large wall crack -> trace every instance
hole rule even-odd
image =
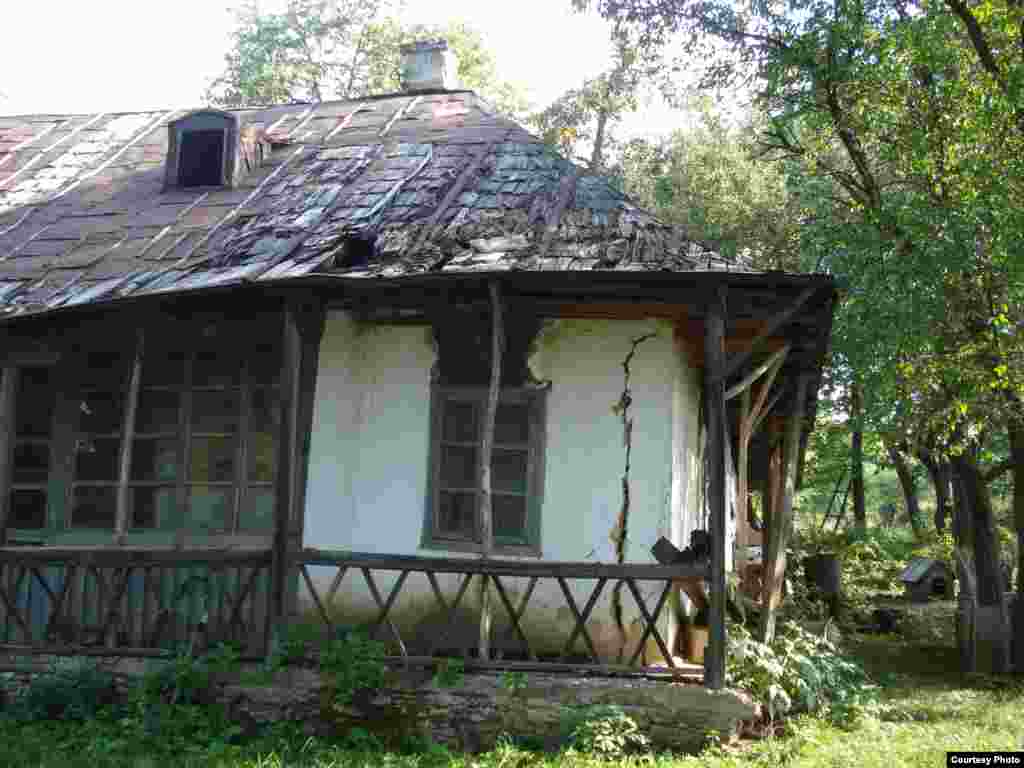
[[[622,491],[622,498],[619,516],[611,533],[610,538],[615,547],[616,562],[621,564],[626,560],[629,526],[630,502],[630,474],[631,464],[633,420],[630,414],[630,408],[633,401],[631,389],[631,363],[641,344],[657,336],[657,332],[651,332],[632,339],[629,351],[621,364],[624,372],[624,386],[619,400],[613,407],[613,412],[620,417],[623,429],[624,459],[624,468],[621,481]],[[624,657],[627,636],[623,618],[621,595],[623,582],[619,580],[613,590],[611,604],[612,617],[620,633],[619,661]]]

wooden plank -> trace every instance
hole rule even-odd
[[[746,349],[731,357],[724,365],[722,373],[723,381],[740,369],[760,348],[763,343],[791,320],[820,289],[820,286],[812,284],[801,292],[797,298],[790,305],[770,319]]]
[[[620,664],[582,664],[542,660],[537,662],[525,662],[509,660],[482,661],[474,659],[466,659],[464,666],[466,671],[485,670],[500,670],[529,672],[619,676],[633,678],[647,678],[694,682],[700,682],[703,677],[703,669],[698,665],[688,665],[675,668],[655,666],[632,667]],[[421,666],[432,667],[444,662],[443,658],[426,656],[385,657],[385,663],[399,663],[403,666]]]
[[[725,572],[726,520],[725,451],[725,409],[724,386],[726,378],[724,354],[725,322],[725,291],[724,286],[707,306],[705,328],[704,359],[704,386],[706,430],[706,457],[708,497],[707,501],[710,513],[709,530],[711,540],[709,614],[709,640],[705,660],[705,684],[713,690],[723,688],[725,671]]]
[[[381,596],[370,569],[362,567],[363,576],[380,611],[377,619],[374,623],[373,634],[381,623],[386,623],[398,645],[402,656],[406,657],[408,653],[403,640],[397,628],[388,616],[390,609],[408,574],[407,570],[403,571],[395,585],[392,589],[386,602],[382,601]]]
[[[659,581],[688,578],[708,578],[708,569],[705,564],[667,565],[640,563],[606,563],[530,560],[503,560],[493,559],[486,561],[475,558],[445,558],[349,552],[336,552],[306,548],[296,556],[296,562],[312,565],[331,565],[358,568],[366,567],[378,571],[400,571],[473,574],[489,574],[498,576],[579,579],[616,579],[629,577],[641,581]],[[4,559],[0,553],[0,563]]]
[[[632,579],[628,579],[626,582],[646,623],[645,630],[642,635],[633,656],[630,661],[630,665],[634,664],[641,653],[648,637],[652,634],[669,667],[675,668],[676,664],[673,656],[669,650],[656,626],[657,620],[672,588],[672,582],[666,583],[659,598],[653,616],[648,612],[642,596]]]
[[[324,606],[309,574],[307,568],[304,564],[300,566],[300,572],[319,612],[328,629],[333,632],[333,624]]]
[[[19,373],[19,368],[12,366],[4,366],[0,372],[0,546],[5,546],[7,542],[7,528],[10,511],[10,487],[12,476],[14,447],[16,428],[16,402]]]
[[[127,566],[140,567],[151,565],[179,566],[221,564],[228,563],[239,566],[268,565],[270,561],[270,550],[234,550],[208,549],[180,550],[168,548],[115,548],[107,547],[97,548],[81,547],[8,547],[0,549],[0,563],[27,567],[76,561],[86,562],[90,567],[107,569]]]
[[[754,382],[770,371],[777,371],[782,365],[792,346],[790,343],[772,353],[762,364],[756,367],[746,375],[738,382],[727,390],[725,394],[725,399],[730,400],[742,393],[748,391]]]
[[[141,381],[144,350],[144,332],[140,327],[137,334],[132,367],[124,410],[124,429],[120,448],[118,484],[116,498],[114,539],[117,544],[123,545],[127,536],[129,497],[129,483],[131,479],[131,459],[133,452],[135,425]]]
[[[602,591],[608,579],[600,578],[590,595],[582,613],[584,621],[588,618]],[[582,624],[577,622],[564,646],[562,654],[563,659],[571,649],[579,634],[586,631],[585,623]],[[592,648],[592,643],[587,642]]]
[[[571,649],[571,643],[575,638],[578,629],[583,636],[588,649],[595,662],[599,657],[585,624],[589,611],[581,614],[565,579],[559,576],[557,580],[562,590],[568,605],[576,620],[573,633],[563,648],[559,660],[564,661]],[[586,604],[592,609],[593,599]],[[599,583],[598,587],[602,587],[603,583]]]
[[[509,598],[499,577],[493,575],[491,578],[494,583],[497,592],[503,604],[524,649],[530,659],[536,661],[536,656],[531,647],[528,639],[520,624],[518,615]]]
[[[804,415],[806,396],[811,377],[808,373],[798,376],[794,404],[786,428],[783,457],[783,484],[780,503],[772,511],[768,551],[764,560],[764,599],[760,622],[760,640],[769,644],[774,638],[777,607],[781,601],[781,591],[787,563],[787,549],[793,526],[792,510],[795,493],[797,462]]]
[[[500,392],[504,338],[502,302],[500,284],[497,280],[491,280],[488,284],[491,312],[491,351],[492,357],[488,395],[481,425],[481,444],[478,460],[479,493],[478,498],[478,522],[480,534],[480,555],[482,559],[490,558],[493,547],[491,468],[494,438],[494,427]],[[481,606],[478,657],[485,660],[490,659],[490,641],[492,618],[488,577],[481,578]]]
[[[466,574],[461,583],[454,600],[448,608],[446,618],[445,628],[432,640],[429,646],[429,654],[433,655],[435,649],[439,647],[447,638],[453,629],[453,625],[457,615],[457,610],[462,599],[466,592],[473,577],[473,574]]]

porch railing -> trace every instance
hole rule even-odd
[[[386,644],[391,661],[409,665],[432,665],[444,658],[459,657],[466,668],[658,675],[694,680],[702,679],[702,666],[681,661],[667,629],[672,594],[683,580],[707,578],[707,565],[616,564],[385,555],[306,549],[289,557],[289,593],[298,596],[287,619],[328,636],[344,627],[363,627]],[[266,654],[272,625],[270,594],[272,559],[269,551],[19,547],[0,549],[0,651],[65,654],[160,655],[179,648],[201,630],[205,644],[222,640],[240,643],[244,657]],[[490,590],[492,618],[504,637],[485,658],[480,655],[471,629],[478,620],[479,596],[484,588]],[[405,614],[411,604],[415,619],[429,614],[436,619],[426,634]]]
[[[252,627],[263,627],[267,620],[267,599],[271,560],[269,551],[166,550],[114,548],[18,548],[0,549],[0,650],[134,656],[158,655],[194,641],[200,629],[204,640],[232,640],[240,643],[249,656],[265,651],[265,632],[252,633]]]

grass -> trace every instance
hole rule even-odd
[[[643,764],[669,768],[756,768],[774,766],[885,768],[945,766],[947,750],[1024,750],[1024,681],[983,678],[961,679],[954,649],[909,645],[890,637],[859,639],[850,647],[882,687],[879,705],[851,725],[840,727],[810,716],[789,721],[778,735],[759,741],[713,746],[698,756],[658,755],[619,761],[620,768]],[[355,748],[358,744],[337,745],[304,736],[300,724],[282,723],[259,735],[243,736],[238,728],[206,710],[180,707],[157,730],[134,718],[101,717],[84,723],[43,722],[21,725],[0,722],[0,766],[72,768],[213,766],[227,768],[329,768],[382,766],[396,768],[594,768],[610,764],[591,756],[570,752],[543,754],[505,745],[480,756],[458,755],[436,746],[412,745],[405,752]]]

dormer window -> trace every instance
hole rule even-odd
[[[167,187],[193,188],[200,187],[233,186],[237,165],[239,129],[237,117],[233,114],[216,110],[203,110],[189,114],[169,124],[168,150],[166,166],[165,183]]]

